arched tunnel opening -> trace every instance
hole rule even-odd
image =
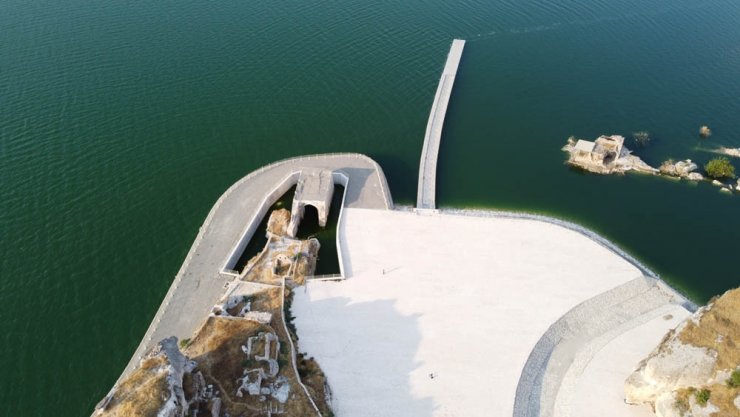
[[[296,237],[300,239],[317,238],[321,245],[315,272],[316,275],[333,274],[340,274],[336,237],[338,221],[345,189],[342,185],[335,186],[326,227],[320,228],[318,210],[309,204],[304,207],[304,215],[298,227]],[[272,211],[283,208],[291,210],[296,188],[294,185],[274,203],[262,219],[254,234],[251,238],[232,269],[241,274],[250,260],[261,252],[267,243],[267,222]]]

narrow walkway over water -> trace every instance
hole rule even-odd
[[[425,208],[432,209],[436,208],[436,168],[443,125],[450,96],[465,43],[465,40],[455,39],[452,43],[448,57],[436,93],[428,121],[420,163],[417,203],[417,208]]]

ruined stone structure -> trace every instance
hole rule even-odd
[[[328,215],[334,191],[334,182],[332,172],[324,169],[317,168],[315,169],[304,169],[301,173],[297,185],[291,211],[291,219],[288,228],[288,235],[292,237],[296,236],[298,226],[304,215],[305,210],[305,206],[310,205],[316,208],[318,213],[320,227],[325,227],[328,219]]]
[[[638,157],[631,154],[630,150],[624,146],[625,137],[618,135],[602,135],[593,142],[581,139],[569,138],[567,143],[562,149],[570,154],[568,163],[588,171],[601,174],[621,173],[632,170],[640,172],[655,174],[658,170],[648,165]]]
[[[571,158],[575,162],[587,165],[601,166],[605,169],[609,169],[609,166],[615,162],[618,158],[622,157],[625,150],[624,145],[624,137],[619,135],[605,136],[598,137],[594,142],[583,140],[578,140],[574,147],[574,151]]]

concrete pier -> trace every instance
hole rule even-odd
[[[452,43],[450,50],[435,96],[428,121],[420,163],[417,202],[417,208],[436,209],[436,169],[442,130],[450,96],[465,43],[465,40],[455,39]]]
[[[253,235],[266,232],[256,229],[272,204],[296,183],[304,172],[332,172],[345,187],[343,207],[370,208],[385,210],[394,207],[384,174],[378,164],[367,156],[359,154],[344,153],[307,156],[285,160],[265,166],[238,181],[221,196],[212,209],[201,228],[187,256],[141,342],[123,373],[119,381],[136,368],[143,354],[165,337],[176,336],[181,340],[190,337],[208,315],[225,291],[224,285],[233,279],[235,272],[230,270]]]

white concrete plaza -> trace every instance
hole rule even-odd
[[[299,349],[316,358],[327,376],[333,393],[333,407],[337,416],[512,416],[521,372],[535,344],[556,320],[584,301],[642,276],[641,272],[626,260],[581,234],[562,227],[540,221],[365,209],[345,209],[339,234],[348,279],[341,282],[314,282],[298,290],[292,307],[299,336]],[[651,322],[650,334],[657,336],[641,344],[624,361],[632,361],[648,354],[662,333],[676,322],[667,320]],[[627,363],[616,365],[626,376],[633,366]]]

